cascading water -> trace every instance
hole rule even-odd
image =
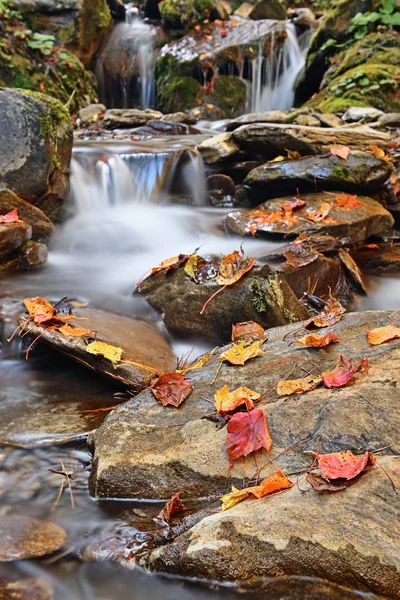
[[[287,110],[293,106],[294,98],[294,88],[296,80],[304,65],[312,30],[305,31],[298,37],[294,23],[285,23],[286,38],[283,44],[277,43],[275,30],[271,32],[269,53],[266,58],[263,52],[263,43],[259,41],[257,53],[251,63],[251,81],[249,87],[247,106],[247,112],[260,112],[275,109]]]

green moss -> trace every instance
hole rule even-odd
[[[262,290],[259,282],[256,280],[252,282],[250,289],[252,294],[251,298],[251,302],[256,311],[260,313],[268,311],[268,307],[263,290]],[[267,279],[268,281],[268,276]]]
[[[214,7],[213,0],[163,0],[159,5],[161,16],[163,23],[167,28],[187,30],[209,18]]]
[[[92,62],[94,54],[99,48],[104,40],[109,29],[112,23],[112,17],[106,0],[83,0],[82,10],[79,25],[79,56],[86,67],[90,66]]]
[[[203,95],[203,103],[208,103],[215,104],[223,113],[223,118],[233,118],[244,112],[246,103],[247,91],[246,85],[244,81],[237,77],[227,76],[216,76],[210,84],[210,93]]]
[[[333,166],[331,170],[333,176],[338,179],[342,179],[346,180],[348,179],[350,170],[345,167],[335,166]]]
[[[70,113],[58,100],[42,93],[24,89],[22,91],[33,99],[39,101],[45,105],[47,109],[47,113],[40,118],[41,125],[40,130],[41,135],[45,138],[56,138],[64,136],[66,127],[70,127]]]
[[[198,81],[191,75],[195,72],[198,62],[197,60],[187,63],[181,63],[169,54],[158,59],[155,64],[154,71],[157,93],[157,105],[158,109],[165,113],[174,112],[188,109],[196,105],[199,96],[202,89]]]

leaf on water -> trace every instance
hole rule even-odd
[[[115,366],[120,362],[122,357],[123,351],[121,348],[99,341],[94,341],[86,346],[86,352],[94,355],[98,355],[102,356],[107,359]]]
[[[321,382],[321,377],[314,375],[310,375],[300,379],[290,380],[282,380],[278,382],[277,386],[276,391],[279,396],[285,396],[292,395],[305,392],[310,391],[316,388]]]
[[[333,221],[332,217],[327,217],[332,207],[329,203],[325,202],[321,202],[319,208],[308,212],[306,214],[307,219],[317,223],[323,221],[327,223]]]
[[[275,492],[290,488],[294,485],[283,472],[279,470],[263,480],[260,485],[246,488],[240,490],[232,486],[232,492],[224,495],[220,498],[222,505],[222,510],[228,510],[236,504],[252,495],[259,499]]]
[[[330,148],[330,153],[335,156],[337,156],[345,160],[347,160],[350,150],[350,148],[346,146],[337,146],[336,144]]]
[[[391,340],[400,338],[400,328],[396,327],[392,325],[388,325],[369,330],[367,330],[368,334],[368,342],[373,345],[379,345],[386,342]]]
[[[253,321],[247,321],[231,325],[232,329],[231,340],[234,342],[251,342],[259,339],[264,337],[264,341],[265,340],[263,327]]]
[[[282,204],[280,208],[285,212],[290,212],[298,208],[305,206],[307,203],[307,201],[295,197],[291,200],[287,201]]]
[[[261,346],[265,343],[265,339],[261,339],[261,340],[253,342],[251,345],[247,345],[243,342],[236,344],[226,351],[220,355],[220,359],[228,361],[231,365],[244,365],[246,361],[252,358],[265,354],[265,352],[261,350]]]
[[[322,383],[328,388],[337,388],[345,386],[353,377],[355,373],[359,371],[364,373],[368,373],[369,363],[368,359],[362,358],[358,364],[353,367],[353,359],[351,358],[347,360],[344,356],[341,356],[338,366],[333,371],[323,372],[321,375]]]
[[[215,278],[217,272],[215,266],[210,262],[206,260],[202,257],[198,255],[192,254],[189,258],[185,265],[184,270],[186,274],[190,277],[197,283],[201,283],[210,279]]]
[[[272,440],[268,428],[266,416],[260,408],[256,408],[248,412],[241,412],[234,414],[227,424],[227,428],[228,434],[226,442],[226,446],[230,464],[241,457],[245,457],[251,453],[263,448],[268,452],[272,445]]]
[[[188,397],[191,393],[193,389],[192,385],[187,381],[185,379],[183,374],[176,372],[170,372],[172,373],[167,373],[157,378],[150,388],[156,399],[164,406],[170,405],[178,408]]]
[[[370,145],[369,148],[373,153],[376,158],[382,160],[386,162],[390,161],[390,157],[386,154],[385,153],[382,149],[375,145]]]
[[[84,337],[90,335],[93,331],[90,329],[76,327],[66,324],[65,324],[59,328],[58,331],[64,335],[68,336],[77,337]]]
[[[0,215],[0,224],[6,224],[19,223],[23,222],[19,218],[17,209],[13,209],[13,210],[3,215]]]
[[[225,385],[219,389],[214,396],[216,411],[222,414],[232,412],[240,406],[244,404],[249,411],[254,408],[253,400],[259,399],[261,395],[257,392],[251,390],[244,386],[241,386],[230,393],[228,385]]]
[[[45,299],[40,297],[30,298],[24,300],[24,304],[27,309],[29,316],[35,323],[40,324],[52,320],[56,312],[54,307]]]
[[[344,194],[339,194],[336,198],[334,205],[336,207],[342,208],[348,210],[359,207],[361,206],[361,202],[357,200],[357,195],[349,195],[342,193]]]
[[[168,524],[172,516],[187,509],[187,507],[181,502],[180,498],[181,492],[174,492],[172,495],[170,500],[165,504],[163,508],[157,516],[156,519],[161,520]]]
[[[311,248],[307,248],[300,243],[298,244],[292,244],[283,254],[288,264],[296,268],[299,268],[311,263],[317,259],[320,255],[318,252]]]
[[[336,343],[340,341],[338,337],[332,333],[329,332],[322,336],[317,335],[319,334],[312,333],[307,335],[302,338],[295,340],[295,342],[303,345],[307,347],[317,348],[324,347],[332,343]]]
[[[331,294],[324,308],[319,314],[305,322],[306,327],[307,326],[312,323],[319,328],[330,326],[340,321],[342,316],[346,311],[339,301],[335,299]]]

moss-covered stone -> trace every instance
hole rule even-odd
[[[78,54],[84,65],[87,67],[91,66],[95,54],[102,44],[112,24],[112,17],[106,0],[83,0],[82,9],[79,20],[79,49]]]
[[[214,104],[223,112],[223,118],[233,118],[243,113],[245,109],[247,92],[246,84],[242,79],[232,76],[216,76],[209,85],[207,90],[201,96],[203,104]]]
[[[163,0],[159,5],[162,21],[165,27],[173,29],[180,29],[187,30],[209,18],[214,7],[213,0]]]

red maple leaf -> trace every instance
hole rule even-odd
[[[23,222],[19,219],[18,215],[18,211],[17,209],[13,209],[13,210],[9,212],[4,215],[0,215],[0,224],[5,224],[18,223]]]
[[[327,388],[337,388],[345,386],[352,378],[357,371],[367,372],[369,364],[368,359],[362,358],[359,363],[359,364],[353,367],[353,358],[348,360],[343,356],[341,356],[338,366],[332,371],[325,372],[321,374],[322,381]]]
[[[178,408],[182,402],[189,396],[193,389],[192,385],[187,381],[185,380],[184,375],[176,372],[168,373],[161,376],[154,382],[150,388],[153,394],[158,401],[160,401],[163,406],[171,405]]]
[[[272,445],[272,440],[268,428],[266,416],[259,407],[250,411],[237,413],[230,419],[227,425],[228,434],[226,442],[226,446],[228,453],[230,463],[243,456],[246,456],[255,451],[264,448],[269,451]]]

